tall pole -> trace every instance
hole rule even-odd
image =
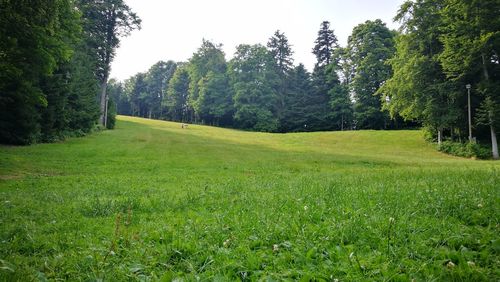
[[[466,87],[468,91],[468,120],[469,138],[469,142],[473,143],[472,142],[472,137],[471,120],[471,110],[470,93],[471,85],[469,84],[467,84]]]

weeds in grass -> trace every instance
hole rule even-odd
[[[389,220],[389,224],[387,232],[387,257],[389,258],[391,255],[390,249],[391,245],[391,232],[393,228],[395,221],[396,220],[392,217],[390,217]]]

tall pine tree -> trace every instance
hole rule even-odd
[[[279,80],[276,91],[277,95],[277,100],[276,111],[280,126],[280,131],[284,131],[287,126],[286,124],[285,113],[287,106],[286,102],[287,96],[290,92],[289,85],[289,76],[293,66],[293,52],[285,34],[277,30],[269,40],[267,46],[270,54],[274,60],[275,70],[278,76]]]
[[[313,54],[315,55],[317,60],[315,66],[312,76],[312,88],[308,95],[308,100],[306,105],[304,105],[308,114],[307,121],[304,126],[306,130],[310,131],[325,130],[330,130],[335,127],[332,112],[330,97],[330,91],[339,84],[336,73],[335,73],[338,68],[334,55],[335,51],[338,47],[337,39],[334,33],[330,28],[330,23],[324,20],[321,25],[313,50]]]

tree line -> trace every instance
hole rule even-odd
[[[187,62],[160,61],[145,73],[139,73],[121,83],[113,80],[110,92],[116,102],[118,113],[122,114],[177,121],[226,126],[249,130],[280,132],[356,129],[380,129],[397,128],[413,124],[397,118],[391,119],[387,112],[382,111],[382,103],[379,97],[374,95],[379,86],[391,76],[391,68],[386,62],[395,52],[395,32],[388,29],[381,20],[362,23],[354,29],[347,47],[340,47],[328,21],[322,22],[312,51],[317,58],[313,72],[309,73],[302,64],[294,65],[292,48],[285,34],[278,30],[269,39],[266,46],[239,44],[232,59],[227,62],[221,45],[205,40]]]
[[[49,0],[45,1],[13,0],[1,0],[0,8],[0,143],[21,144],[30,144],[36,142],[49,142],[62,139],[67,136],[83,135],[94,129],[98,121],[109,128],[114,125],[112,112],[106,121],[103,114],[114,109],[106,109],[106,94],[110,65],[121,37],[125,36],[132,30],[140,27],[140,20],[122,0]]]

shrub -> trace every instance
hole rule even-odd
[[[439,151],[449,154],[461,157],[472,158],[485,159],[489,159],[491,156],[489,148],[483,145],[476,143],[464,143],[448,141],[444,141],[438,148]]]

